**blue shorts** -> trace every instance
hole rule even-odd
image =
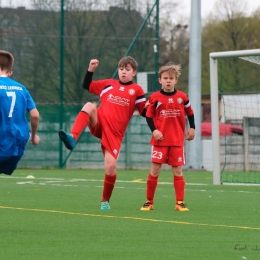
[[[17,167],[18,163],[22,157],[24,155],[18,155],[16,156],[0,156],[0,174],[3,173],[9,175],[11,175],[13,172]]]

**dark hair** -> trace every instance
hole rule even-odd
[[[0,50],[0,68],[1,70],[12,71],[12,69],[14,61],[13,55],[9,52],[2,50]]]
[[[122,67],[126,67],[128,64],[132,67],[134,71],[137,71],[138,64],[135,59],[130,56],[126,56],[124,57],[120,60],[118,64],[118,68]]]

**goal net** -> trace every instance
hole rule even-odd
[[[251,50],[210,53],[210,77],[211,99],[212,131],[212,137],[213,179],[213,184],[230,183],[235,183],[260,184],[260,75],[260,49]]]

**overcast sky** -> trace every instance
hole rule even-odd
[[[217,0],[201,0],[201,10],[202,18],[205,18],[210,12],[214,10],[214,5]],[[28,6],[31,1],[29,0],[0,0],[0,5],[1,7],[12,6]],[[182,7],[183,7],[182,10],[187,18],[188,17],[190,16],[191,1],[193,0],[183,0],[179,1],[177,0],[173,0],[173,2],[179,2]],[[260,0],[245,0],[243,1],[247,3],[248,8],[247,13],[249,15],[259,7],[260,7]],[[162,2],[168,0],[159,0]]]
[[[205,18],[213,9],[216,1],[218,0],[201,0],[201,12],[202,18]],[[244,0],[247,4],[248,10],[247,14],[251,14],[254,11],[259,7],[260,7],[260,1],[258,0]],[[180,2],[181,4],[187,12],[188,17],[190,15],[191,1],[193,0],[183,0]]]

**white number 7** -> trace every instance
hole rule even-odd
[[[12,115],[14,108],[16,100],[16,93],[14,92],[6,92],[7,96],[12,98],[10,109],[8,117],[12,117]]]

